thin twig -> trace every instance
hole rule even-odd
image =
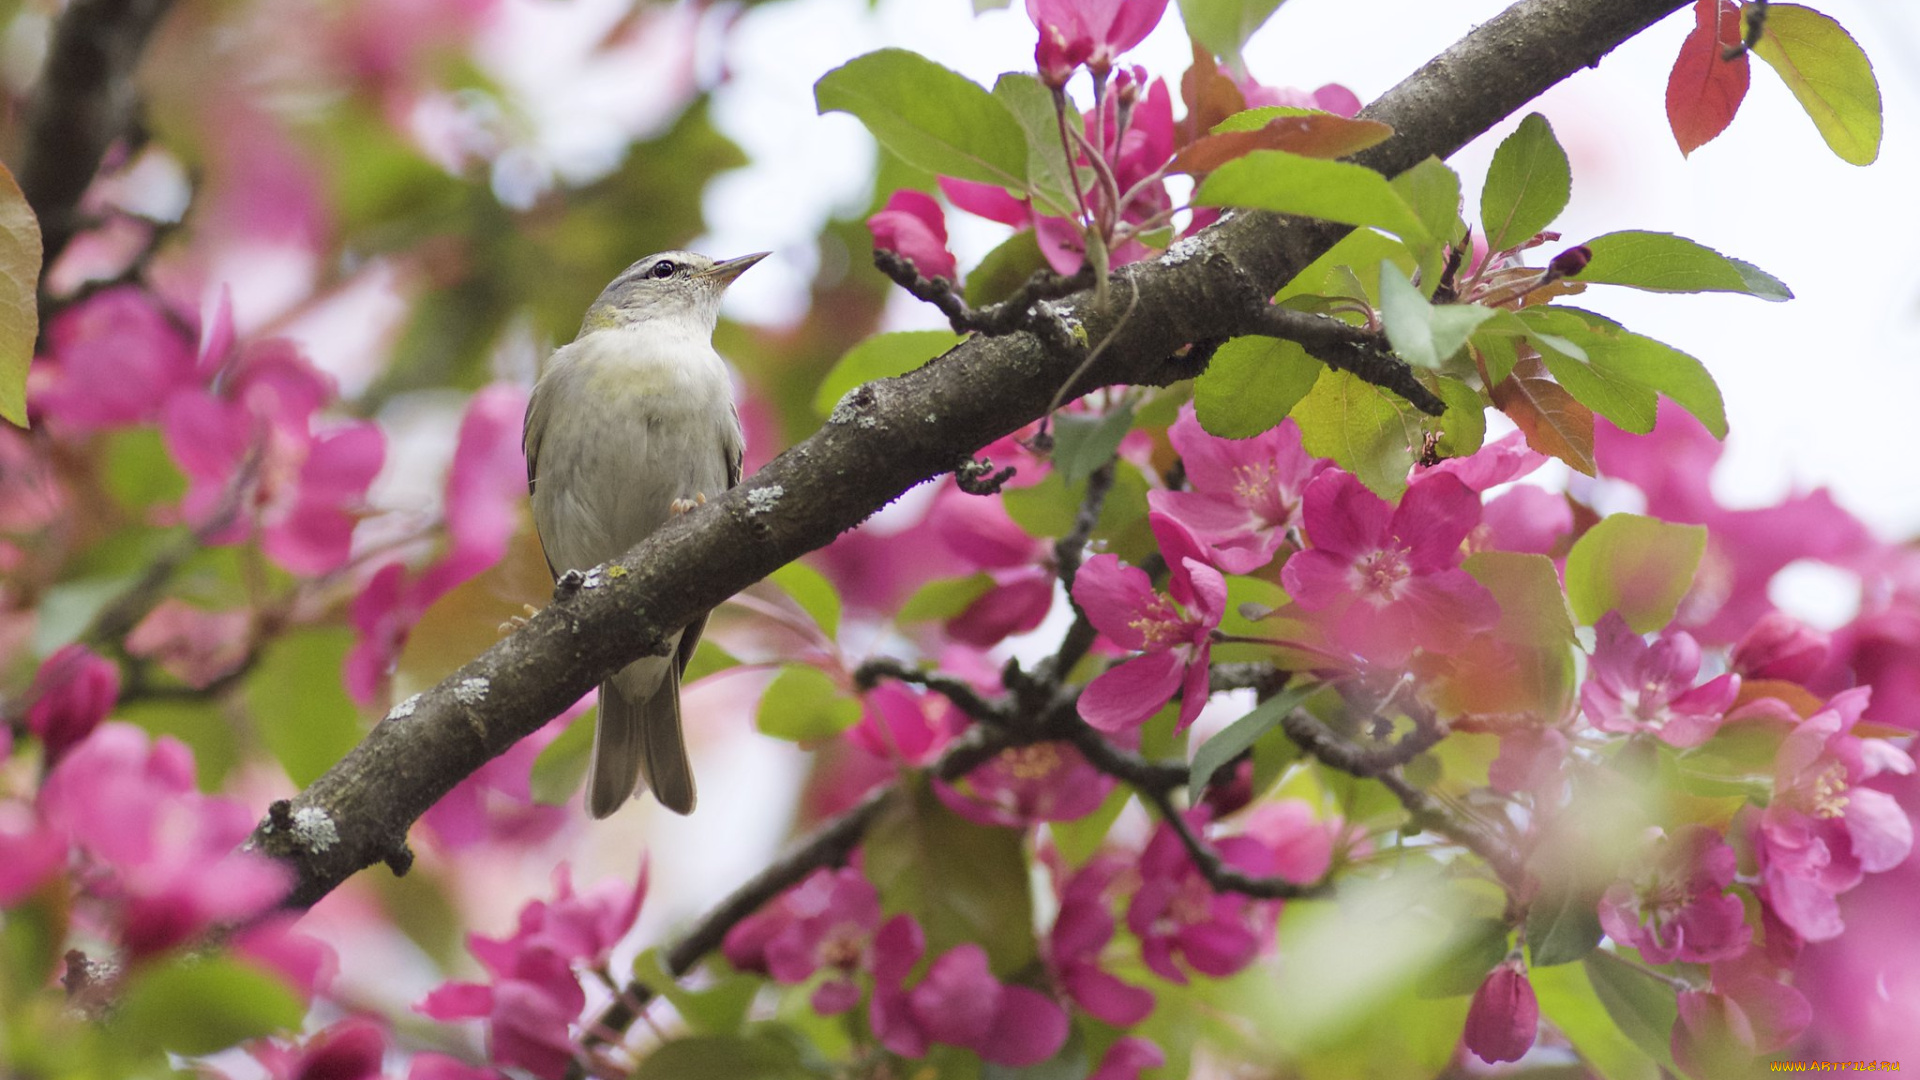
[[[1331,317],[1268,304],[1258,308],[1240,330],[1245,333],[1293,341],[1329,367],[1349,373],[1373,385],[1393,391],[1426,414],[1438,416],[1445,412],[1445,403],[1418,380],[1409,364],[1392,354],[1381,334],[1356,327]]]

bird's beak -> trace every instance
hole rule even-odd
[[[758,252],[717,263],[704,272],[702,276],[724,288],[747,270],[768,256],[771,252]]]

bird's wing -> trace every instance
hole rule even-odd
[[[744,437],[738,416],[737,406],[729,402],[732,423],[724,440],[722,449],[725,456],[728,489],[737,486],[742,476],[743,466]],[[678,669],[683,673],[691,659],[703,633],[709,613],[703,613],[685,627],[677,652]]]
[[[549,419],[551,397],[550,380],[538,381],[530,395],[523,427],[523,451],[526,462],[529,496],[534,495],[538,474],[538,456],[542,437]],[[546,553],[544,537],[542,540],[542,550],[552,575],[557,578],[560,572],[555,565],[551,555]],[[536,515],[536,535],[538,535],[538,515]]]

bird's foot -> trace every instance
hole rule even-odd
[[[692,499],[674,499],[670,505],[670,513],[677,516],[688,512],[707,503],[707,498],[703,492],[697,492]]]
[[[555,583],[554,596],[556,600],[566,598],[584,586],[587,580],[586,575],[576,569],[568,569],[560,574],[556,579]]]
[[[502,635],[510,634],[524,627],[532,618],[538,614],[539,609],[529,604],[522,604],[524,615],[511,616],[497,627],[497,631]]]

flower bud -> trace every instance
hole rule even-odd
[[[1562,251],[1549,262],[1548,269],[1551,275],[1556,278],[1573,277],[1582,272],[1592,260],[1591,249],[1583,244]]]
[[[48,766],[58,761],[67,751],[90,735],[116,702],[120,686],[118,668],[80,644],[71,644],[55,652],[42,666],[34,678],[26,719],[28,729],[43,741]]]
[[[1531,1048],[1536,1035],[1539,1013],[1536,997],[1519,959],[1513,958],[1494,968],[1473,997],[1462,1036],[1466,1047],[1485,1062],[1516,1062]]]
[[[1826,633],[1807,626],[1783,612],[1775,610],[1763,616],[1734,648],[1731,659],[1733,669],[1749,678],[1804,682],[1825,666],[1832,642]]]

